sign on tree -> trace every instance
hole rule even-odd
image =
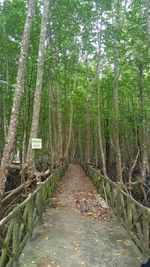
[[[31,146],[32,144],[32,149],[42,149],[42,139],[40,138],[32,138],[32,141]]]

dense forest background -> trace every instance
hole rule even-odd
[[[150,5],[148,0],[83,0],[45,0],[41,1],[27,0],[5,0],[1,2],[0,33],[0,156],[1,160],[0,177],[0,194],[3,195],[5,190],[5,181],[10,177],[11,188],[16,187],[20,181],[19,174],[23,177],[31,177],[36,173],[50,171],[67,160],[72,161],[84,161],[93,165],[100,169],[103,174],[118,182],[126,181],[126,189],[139,197],[143,204],[149,205],[150,153],[149,149],[150,137],[150,58],[149,50],[150,46]],[[31,140],[34,137],[42,138],[42,150],[31,150]],[[136,186],[136,190],[132,191]]]

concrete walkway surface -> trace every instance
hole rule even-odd
[[[60,205],[52,208],[48,205],[43,216],[43,223],[39,226],[35,228],[32,240],[27,243],[20,258],[19,267],[81,267],[79,266],[87,267],[141,267],[141,255],[139,251],[128,235],[124,228],[117,223],[115,217],[110,221],[97,218],[91,216],[87,216],[78,209],[73,204],[71,195],[76,193],[79,189],[79,193],[85,188],[84,183],[81,183],[83,187],[80,187],[80,181],[77,182],[77,179],[81,180],[83,176],[83,171],[77,166],[71,165],[65,177],[61,182],[62,184],[60,188],[58,186],[59,203]],[[69,188],[68,184],[69,178],[71,186]],[[85,181],[88,178],[84,177]],[[67,203],[66,199],[70,200]],[[65,186],[65,180],[67,184]]]

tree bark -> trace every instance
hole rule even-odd
[[[90,134],[91,136],[90,129],[91,113],[91,94],[89,86],[89,80],[88,82],[89,76],[88,62],[86,59],[86,101],[87,99],[86,108],[86,134],[85,151],[85,160],[88,164],[90,161],[90,151],[91,141]]]
[[[25,70],[25,66],[27,55],[29,39],[32,22],[34,13],[34,4],[35,0],[30,0],[29,3],[28,10],[25,23],[22,41],[21,46],[19,61],[17,77],[16,84],[15,92],[14,94],[12,111],[9,125],[7,137],[4,149],[3,156],[1,161],[0,174],[0,195],[3,195],[5,188],[5,181],[7,174],[7,169],[11,162],[11,156],[13,151],[15,140],[17,127],[18,123],[18,119],[19,109],[22,91],[24,76]]]
[[[117,182],[122,181],[122,174],[121,159],[119,133],[119,112],[118,93],[118,89],[119,71],[119,63],[118,44],[118,39],[115,33],[114,42],[114,126],[115,144],[116,162],[117,178]],[[116,4],[116,11],[115,26],[117,33],[117,35],[120,30],[119,22],[120,10],[120,4],[122,3],[118,2],[121,0],[118,0]]]
[[[97,99],[98,115],[98,119],[97,117],[98,125],[98,137],[100,152],[102,164],[103,173],[107,178],[106,164],[104,148],[102,134],[102,125],[101,120],[100,103],[100,87],[99,76],[100,70],[99,72],[100,65],[100,61],[97,65],[96,70],[96,76],[98,85],[97,88]],[[102,23],[102,13],[101,15],[101,21],[100,25],[98,42],[99,46],[99,56],[101,56],[101,41],[102,35],[101,37]]]
[[[3,145],[5,141],[5,136],[4,123],[5,125],[4,119],[4,115],[5,117],[4,112],[4,101],[3,94],[4,92],[3,87],[2,85],[2,89],[0,93],[0,115],[1,113],[0,120],[0,134],[1,138],[0,143],[0,159],[2,158],[3,150],[4,146]]]
[[[60,88],[58,82],[56,85],[57,104],[57,121],[58,137],[58,162],[59,164],[61,159],[62,161],[63,151],[63,145],[62,130],[62,115],[61,108],[60,93]]]
[[[147,20],[148,34],[148,41],[149,53],[150,51],[150,0],[148,0],[148,11]]]
[[[53,103],[52,102],[52,88],[50,84],[49,83],[48,94],[48,118],[49,116],[48,120],[49,134],[49,139],[48,137],[49,141],[50,157],[51,169],[53,169],[54,161],[53,163],[54,159],[53,148],[52,131],[52,107]]]
[[[111,160],[110,155],[111,155],[110,152],[111,154],[110,147],[110,141],[109,126],[109,114],[107,114],[105,126],[105,147],[106,153],[105,151],[106,157],[105,155],[106,160],[106,164],[107,172],[109,175],[110,167],[110,158]],[[109,104],[108,105],[109,107]]]
[[[140,146],[141,170],[141,174],[142,182],[144,183],[146,175],[147,164],[147,160],[146,143],[145,126],[145,120],[144,109],[144,105],[143,84],[143,68],[142,64],[139,64],[138,68],[139,74],[139,97],[141,113],[140,118],[141,116],[140,123]]]
[[[38,56],[37,76],[36,83],[36,87],[34,97],[33,113],[32,118],[32,123],[31,127],[29,144],[28,148],[27,159],[27,165],[29,173],[32,175],[35,170],[35,165],[34,152],[31,147],[31,142],[32,138],[36,138],[38,134],[39,119],[40,111],[41,100],[42,86],[43,75],[45,47],[46,37],[47,28],[48,16],[49,6],[49,2],[48,0],[44,0],[43,5],[43,11],[41,24],[40,39],[39,49]]]
[[[71,108],[70,115],[70,123],[69,128],[68,139],[66,144],[66,148],[63,158],[66,160],[68,160],[69,149],[70,147],[72,135],[73,118],[74,110],[74,106],[73,99],[74,93],[76,86],[76,78],[75,78],[73,91],[72,94],[70,102],[70,110]]]
[[[100,151],[102,163],[102,167],[104,176],[107,176],[106,167],[105,155],[103,145],[102,135],[101,122],[100,106],[100,85],[98,80],[98,95],[97,97],[98,101],[97,99],[98,111],[98,135],[99,141]]]
[[[117,177],[117,181],[122,181],[122,175],[121,158],[120,148],[119,137],[119,114],[118,97],[118,56],[116,56],[114,60],[114,124],[115,142],[115,147],[116,159]]]

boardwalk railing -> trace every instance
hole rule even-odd
[[[51,174],[49,178],[45,181],[40,183],[35,191],[29,195],[27,199],[22,203],[17,206],[11,213],[0,221],[0,267],[8,267],[17,266],[19,256],[23,249],[25,245],[28,238],[32,236],[33,229],[38,221],[42,216],[43,211],[45,205],[50,197],[54,191],[60,178],[61,178],[65,171],[65,167],[60,167]]]
[[[115,212],[119,221],[123,224],[138,247],[141,251],[144,256],[150,255],[150,209],[142,205],[138,202],[130,195],[123,190],[122,184],[117,184],[108,178],[101,175],[100,171],[96,170],[88,164],[82,164],[82,166],[87,175],[92,181],[96,187],[98,192],[102,195]]]

